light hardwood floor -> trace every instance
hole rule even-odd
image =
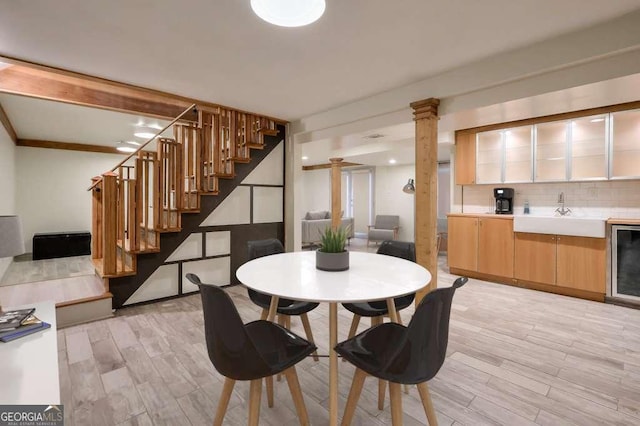
[[[640,311],[627,308],[472,280],[454,296],[447,358],[442,369],[429,384],[440,425],[640,425]],[[58,334],[62,402],[65,406],[65,425],[191,425],[211,424],[223,381],[209,361],[204,341],[203,321],[199,294],[183,298],[120,310],[114,318],[60,330]],[[298,373],[312,425],[328,425],[328,358],[315,362],[310,358],[298,364]],[[286,381],[275,382],[276,406],[268,409],[263,393],[261,412],[261,425],[298,425]],[[388,395],[384,411],[377,410],[377,385],[370,377],[366,382],[354,419],[354,425],[382,425],[391,423]],[[224,423],[234,425],[247,424],[249,383],[237,382]],[[328,307],[322,305],[309,314],[317,344],[324,355],[328,350]],[[411,387],[409,395],[403,394],[404,425],[427,424],[416,387]],[[259,318],[259,311],[248,299],[242,286],[228,289],[245,322]],[[353,367],[340,362],[340,410],[342,414],[353,375]],[[339,309],[339,339],[346,338],[351,316],[345,309]],[[442,270],[439,274],[439,286],[449,286],[455,277]],[[304,335],[301,323],[294,317],[292,324],[294,332]],[[403,319],[408,320],[411,312],[403,311]]]

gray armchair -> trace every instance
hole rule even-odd
[[[374,226],[369,226],[367,242],[367,247],[370,241],[396,240],[398,236],[399,226],[399,215],[376,215]]]

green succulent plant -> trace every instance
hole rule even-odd
[[[349,227],[344,228],[340,227],[335,230],[329,226],[324,231],[321,236],[321,246],[320,251],[327,253],[340,253],[345,251],[345,245],[348,237],[348,233]]]

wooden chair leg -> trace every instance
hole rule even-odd
[[[229,401],[235,384],[235,380],[229,378],[225,378],[223,388],[218,404],[214,420],[214,426],[222,426],[224,417],[225,416]]]
[[[314,340],[312,331],[308,317],[309,316],[305,313],[300,315],[300,316],[307,339],[308,340],[312,343],[314,343]],[[316,350],[312,354],[314,361],[319,361],[319,358]]]
[[[386,388],[386,383],[388,383],[384,380],[378,379],[378,409],[380,410],[384,410],[384,404]]]
[[[356,368],[351,388],[348,397],[346,405],[344,414],[341,425],[344,426],[348,426],[350,425],[354,415],[358,400],[360,396],[367,373],[360,369]]]
[[[303,397],[295,367],[292,367],[284,371],[292,397],[300,423],[300,425],[304,426],[309,425],[309,420],[307,411],[304,402]]]
[[[287,315],[286,317],[285,315],[285,328],[288,328],[286,329],[291,330],[291,317]]]
[[[437,426],[437,417],[433,405],[428,387],[427,382],[424,382],[417,385],[418,389],[422,402],[428,421],[429,426]]]
[[[268,317],[269,310],[265,308],[264,310],[263,308],[261,315],[260,320],[266,320]]]
[[[271,408],[274,406],[274,393],[273,380],[273,376],[265,377],[266,393],[267,393],[268,407]]]
[[[348,336],[349,339],[355,336],[360,320],[360,315],[354,314]]]
[[[395,426],[401,426],[403,422],[402,399],[401,390],[401,386],[399,383],[389,382],[389,388],[391,403],[392,425]]]
[[[285,315],[278,314],[277,319],[277,323],[281,326],[285,328],[286,328],[286,322]],[[282,374],[278,372],[277,377],[277,381],[280,382],[281,382],[282,378]]]
[[[250,385],[249,417],[248,422],[249,426],[258,426],[259,422],[260,403],[261,397],[261,389],[262,379],[258,379],[254,380],[251,380]]]

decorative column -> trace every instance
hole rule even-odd
[[[415,210],[414,214],[415,226],[416,262],[431,272],[432,280],[426,287],[416,293],[416,306],[428,292],[437,288],[437,271],[438,265],[437,240],[436,236],[437,232],[437,128],[439,99],[431,98],[411,103],[410,107],[414,110],[415,130]]]
[[[330,158],[331,166],[331,219],[332,217],[331,225],[334,230],[337,230],[341,224],[341,170],[343,159],[341,158]]]

